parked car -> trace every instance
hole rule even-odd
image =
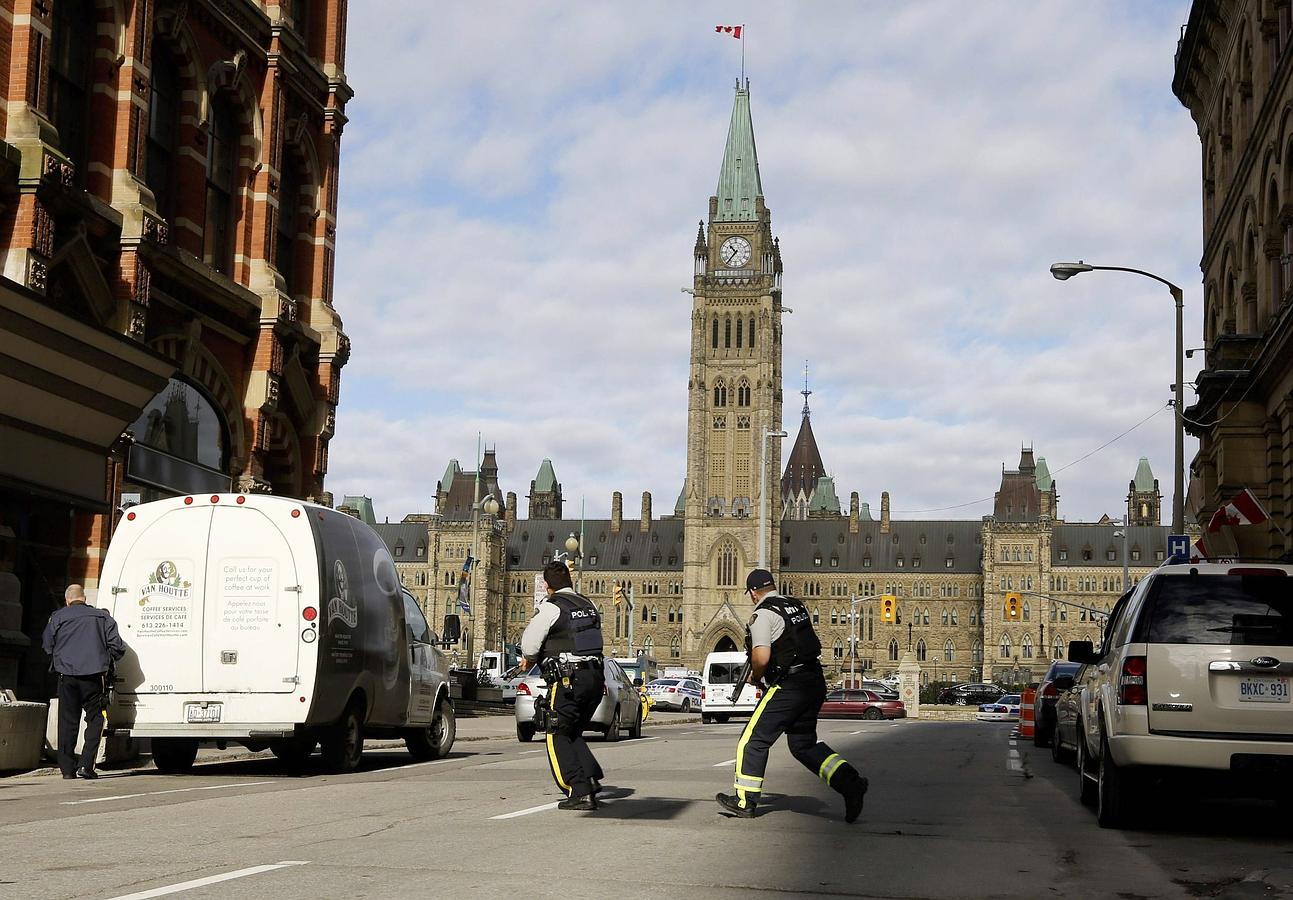
[[[588,729],[600,731],[608,741],[618,741],[624,731],[632,738],[642,737],[643,706],[638,688],[614,659],[608,657],[604,660],[605,678],[604,696],[596,710]],[[537,733],[543,733],[546,728],[546,713],[537,711],[541,705],[546,711],[546,702],[538,706],[537,699],[548,697],[548,687],[535,664],[517,684],[517,694],[514,714],[518,739],[523,742],[530,742]]]
[[[899,700],[882,698],[875,691],[864,690],[836,690],[828,693],[819,712],[819,718],[859,718],[871,720],[906,718],[905,705]]]
[[[1020,711],[1021,694],[1008,694],[1000,697],[993,702],[981,704],[975,718],[982,721],[1019,721]]]
[[[1078,710],[1081,692],[1080,686],[1083,680],[1083,667],[1079,666],[1077,673],[1073,677],[1073,683],[1066,689],[1060,691],[1055,704],[1055,715],[1050,743],[1052,759],[1058,763],[1070,762],[1073,758],[1076,748],[1076,728],[1079,717]]]
[[[870,680],[863,680],[856,688],[872,692],[878,695],[880,699],[897,701],[899,698],[897,687],[882,681]]]
[[[942,705],[958,705],[962,706],[977,705],[992,701],[1001,696],[1005,693],[1004,689],[997,685],[990,683],[962,683],[942,690],[938,695],[937,702]]]
[[[1081,799],[1096,806],[1099,825],[1116,828],[1138,817],[1154,801],[1147,787],[1164,778],[1193,781],[1203,776],[1227,780],[1232,793],[1270,797],[1286,811],[1293,808],[1293,565],[1269,563],[1210,563],[1166,564],[1150,573],[1116,603],[1107,622],[1099,651],[1088,641],[1070,643],[1069,659],[1082,663],[1076,742]]]
[[[1056,704],[1059,694],[1073,685],[1073,677],[1080,668],[1080,664],[1069,661],[1056,660],[1051,665],[1038,686],[1033,704],[1035,727],[1033,740],[1036,747],[1045,747],[1049,745],[1055,728]]]
[[[701,684],[698,679],[688,678],[661,678],[646,684],[646,693],[657,709],[675,709],[689,713],[693,707],[699,708],[701,699]]]

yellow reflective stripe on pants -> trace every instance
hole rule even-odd
[[[823,762],[818,772],[819,776],[829,785],[831,779],[840,766],[844,764],[845,760],[837,754],[832,753]]]
[[[780,686],[772,686],[764,695],[752,714],[747,726],[738,742],[735,769],[735,781],[734,785],[742,806],[746,805],[748,793],[761,794],[762,777],[745,775],[743,771],[743,764],[745,748],[763,712],[770,700],[778,690]]]
[[[564,780],[553,741],[553,733],[550,729],[546,735],[546,745],[550,763],[555,779],[562,790],[569,796],[572,789]],[[554,715],[552,709],[558,684],[554,683],[550,689],[549,700],[549,717]]]

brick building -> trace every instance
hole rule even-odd
[[[121,504],[184,493],[234,489],[322,499],[340,375],[350,348],[332,301],[339,148],[350,91],[344,73],[346,1],[329,0],[0,0],[0,259],[0,376],[0,562],[0,684],[38,695],[44,687],[43,657],[27,649],[70,580],[97,589],[100,559]]]

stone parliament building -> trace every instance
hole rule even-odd
[[[763,194],[750,112],[748,84],[738,84],[718,184],[694,243],[686,476],[670,514],[654,516],[651,493],[643,493],[639,517],[624,519],[621,493],[614,493],[610,519],[565,518],[561,488],[551,461],[545,459],[529,487],[527,517],[519,519],[517,493],[501,490],[495,449],[487,449],[475,472],[451,460],[437,487],[435,513],[409,515],[400,523],[378,524],[403,579],[435,623],[458,608],[458,581],[475,559],[458,664],[474,660],[479,651],[517,642],[533,610],[536,574],[577,542],[577,586],[602,609],[609,651],[620,657],[645,650],[662,663],[698,670],[709,651],[741,648],[751,603],[743,591],[745,574],[760,560],[759,505],[768,499],[765,556],[782,590],[809,605],[830,678],[850,671],[889,674],[909,649],[922,667],[922,681],[993,680],[1013,684],[1036,680],[1072,640],[1098,640],[1101,618],[1123,591],[1124,570],[1133,582],[1163,561],[1168,528],[1161,526],[1161,495],[1147,461],[1142,459],[1126,493],[1127,527],[1107,517],[1096,523],[1066,523],[1059,514],[1057,487],[1043,459],[1024,448],[1016,471],[1003,471],[992,514],[977,520],[893,520],[887,491],[876,517],[855,491],[845,513],[812,434],[807,386],[799,431],[783,469],[780,442],[764,438],[782,424],[782,257]],[[898,622],[882,623],[878,611],[880,594],[898,596]],[[1022,593],[1021,622],[1003,621],[1006,593]],[[632,598],[632,607],[612,601],[616,583]],[[484,512],[484,497],[495,499],[496,512]]]

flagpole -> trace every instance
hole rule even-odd
[[[480,499],[481,439],[481,433],[478,432],[476,459],[476,468],[473,492],[472,541],[472,548],[468,563],[468,596],[469,604],[474,598],[475,591],[474,572],[478,549],[478,530]],[[469,615],[473,615],[475,607],[473,604],[472,611]],[[469,662],[471,645],[469,643]]]
[[[745,54],[744,49],[744,39],[746,31],[746,27],[743,23],[741,27],[741,36],[740,40],[741,46],[741,80],[743,85],[745,80],[744,71]]]

